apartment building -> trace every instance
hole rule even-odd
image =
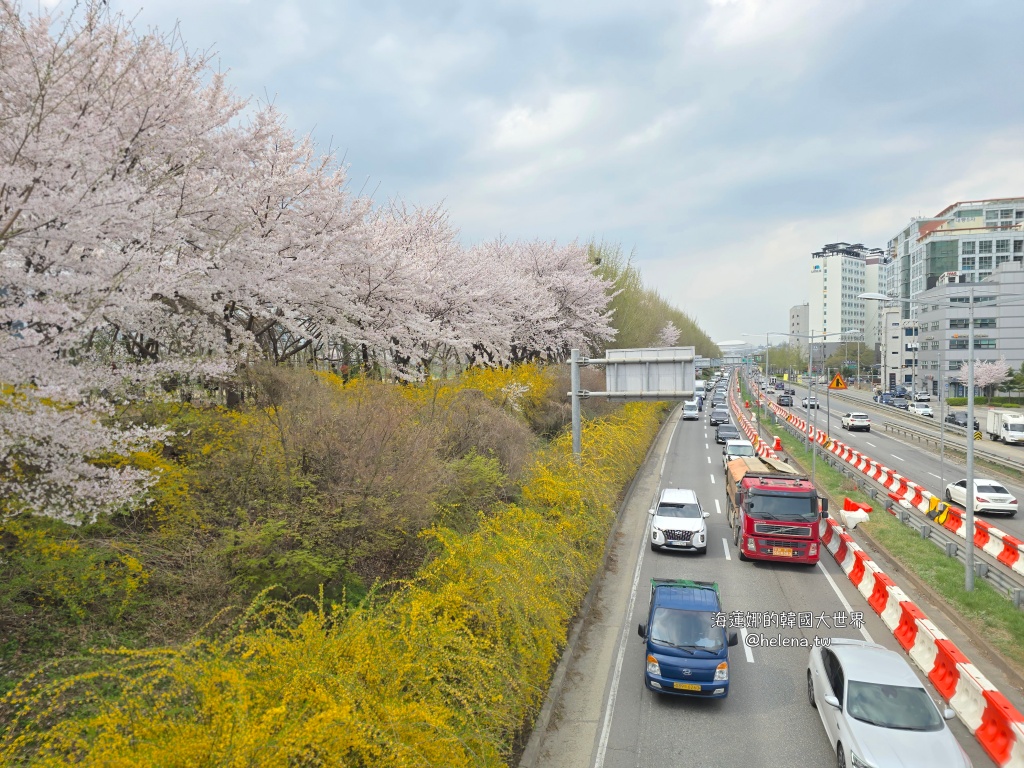
[[[790,308],[789,313],[789,333],[794,335],[790,337],[789,344],[799,350],[800,354],[806,356],[808,349],[808,338],[803,338],[809,335],[808,325],[809,311],[809,305],[805,303]]]
[[[821,351],[827,356],[845,341],[864,340],[866,344],[873,345],[880,343],[879,309],[858,298],[863,292],[880,290],[878,286],[887,282],[889,261],[881,249],[840,242],[825,245],[821,250],[812,254],[808,310],[808,333],[825,339],[824,346],[816,348],[816,355]]]

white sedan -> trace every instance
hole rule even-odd
[[[909,413],[913,413],[920,416],[929,417],[934,417],[933,411],[928,404],[917,402],[910,402],[907,409]]]
[[[970,768],[971,762],[944,721],[956,716],[951,708],[940,711],[903,656],[879,645],[861,640],[832,638],[828,648],[813,648],[810,652],[807,673],[807,693],[809,704],[817,709],[830,743],[835,750],[839,768],[881,768],[885,766],[918,766],[922,768]]]
[[[1004,513],[1011,517],[1017,513],[1018,503],[1015,496],[1001,484],[994,480],[977,478],[974,482],[975,492],[975,512],[997,512]],[[946,502],[954,502],[966,508],[966,492],[967,483],[966,478],[946,486],[945,493]]]

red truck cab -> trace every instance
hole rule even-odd
[[[818,562],[820,551],[820,520],[827,515],[827,499],[820,498],[813,484],[785,463],[770,459],[746,457],[729,462],[727,476],[729,521],[734,533],[734,544],[738,547],[740,560],[766,560],[814,565]]]

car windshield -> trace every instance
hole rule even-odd
[[[888,685],[855,681],[851,680],[848,685],[847,700],[847,711],[851,717],[876,726],[903,730],[924,731],[935,731],[943,729],[943,720],[924,688]]]
[[[755,456],[756,454],[754,448],[749,445],[745,446],[732,446],[728,448],[729,455],[736,456]]]
[[[690,519],[701,518],[701,511],[698,505],[694,504],[667,504],[663,503],[658,506],[657,515],[662,517],[686,518]]]
[[[778,495],[756,492],[751,495],[751,513],[753,517],[785,521],[793,521],[812,522],[816,520],[817,516],[814,496],[808,495],[795,496],[789,495]]]
[[[982,494],[1008,494],[1009,492],[1003,486],[992,484],[976,484],[977,493]]]
[[[651,641],[674,647],[718,653],[725,647],[724,629],[715,626],[714,614],[710,612],[685,610],[657,607],[652,617],[650,627]]]
[[[1012,424],[1007,424],[1006,427],[1007,430],[1013,432],[1024,432],[1024,424],[1014,423]]]

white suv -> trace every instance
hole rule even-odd
[[[648,512],[652,516],[651,527],[651,550],[656,551],[663,549],[692,550],[703,555],[707,553],[708,534],[705,520],[709,517],[709,513],[703,511],[695,492],[689,489],[663,489],[657,506]]]

